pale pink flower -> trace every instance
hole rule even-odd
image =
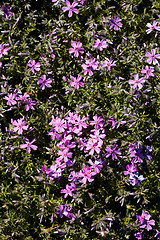
[[[82,77],[81,75],[78,75],[77,79],[71,75],[70,76],[70,77],[72,81],[70,84],[70,85],[76,89],[79,89],[79,87],[83,87],[84,83],[79,81],[83,78]]]
[[[145,79],[143,78],[139,78],[139,75],[137,74],[134,75],[134,80],[129,79],[131,80],[129,80],[129,84],[132,85],[133,90],[134,89],[138,89],[136,88],[140,89],[144,86],[141,84],[145,82]]]
[[[14,92],[13,95],[11,92],[9,95],[4,97],[3,99],[7,100],[7,104],[8,106],[15,105],[17,102],[14,100],[16,96]]]
[[[97,39],[95,43],[93,44],[93,48],[97,48],[101,51],[103,51],[103,49],[108,47],[108,46],[105,40],[103,38],[102,40],[98,39]]]
[[[146,78],[147,80],[150,76],[153,77],[154,77],[153,71],[154,73],[154,68],[153,67],[149,68],[148,64],[147,66],[146,64],[145,69],[141,69],[141,73],[142,73],[146,74]]]
[[[147,35],[148,34],[152,32],[154,30],[160,31],[160,26],[157,26],[158,22],[157,23],[154,19],[153,24],[147,23],[147,25],[146,25],[149,29],[146,30]]]
[[[26,126],[26,121],[25,123],[24,118],[21,118],[17,120],[18,121],[11,119],[12,126],[13,124],[15,127],[13,129],[15,132],[18,131],[18,134],[22,134],[23,132],[23,130],[27,130],[28,128],[28,126]]]
[[[31,61],[33,60],[29,60],[28,64],[26,65],[32,68],[30,69],[33,74],[35,71],[40,71],[40,68],[41,64],[39,63],[35,63],[35,60]]]
[[[149,64],[153,63],[152,62],[152,60],[154,65],[159,64],[157,59],[160,59],[160,54],[156,54],[156,49],[151,49],[151,53],[147,52],[146,51],[145,57],[149,58],[147,60],[148,65]]]

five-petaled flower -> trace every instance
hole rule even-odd
[[[12,125],[15,126],[13,129],[15,132],[18,131],[18,134],[22,134],[23,132],[23,130],[27,130],[28,128],[28,126],[26,126],[26,121],[25,123],[24,118],[21,118],[17,120],[18,121],[11,119],[11,121]]]
[[[44,75],[46,74],[42,75],[40,79],[38,79],[38,84],[41,84],[40,89],[44,90],[46,86],[47,87],[51,87],[50,83],[52,83],[52,80],[50,78],[46,79],[46,75]]]
[[[131,80],[129,80],[129,84],[132,85],[133,90],[134,89],[138,89],[136,88],[140,89],[144,86],[141,84],[145,82],[145,79],[143,78],[139,78],[139,75],[137,74],[134,75],[134,80],[129,79]]]
[[[14,92],[13,95],[11,92],[9,95],[4,97],[3,99],[7,100],[7,104],[8,106],[15,105],[17,102],[14,100],[16,96]]]
[[[108,46],[105,40],[103,38],[102,40],[98,39],[97,39],[95,43],[93,44],[93,48],[97,48],[101,51],[103,51],[103,49],[108,47]]]
[[[148,34],[152,32],[154,30],[160,31],[160,26],[157,26],[158,22],[157,23],[154,19],[153,24],[147,23],[147,25],[146,25],[149,29],[146,30],[147,35]]]
[[[81,87],[83,87],[84,83],[79,81],[83,78],[82,77],[81,75],[78,75],[77,79],[71,75],[70,76],[70,77],[72,81],[70,84],[70,85],[76,89],[79,89],[79,85]]]
[[[113,16],[113,17],[110,21],[110,28],[113,28],[114,26],[114,30],[116,31],[120,30],[118,29],[122,27],[122,23],[119,22],[122,21],[119,17]]]
[[[32,144],[37,140],[35,139],[33,139],[30,143],[29,141],[26,137],[24,140],[25,140],[26,144],[20,144],[20,148],[27,148],[26,153],[30,153],[31,151],[31,149],[36,150],[37,150],[38,147],[35,145]]]
[[[74,53],[74,57],[78,57],[80,52],[82,55],[84,52],[84,48],[80,48],[82,47],[82,43],[81,42],[77,42],[76,44],[76,42],[72,42],[71,44],[72,48],[69,49],[69,53]]]
[[[69,1],[67,1],[64,3],[68,6],[67,7],[63,7],[62,9],[64,12],[69,11],[68,16],[68,17],[72,17],[72,12],[76,13],[77,15],[78,13],[78,9],[74,8],[79,4],[75,2],[74,1],[71,5]]]
[[[147,63],[150,64],[153,62],[154,65],[159,64],[157,59],[160,59],[160,54],[156,54],[156,49],[151,49],[151,53],[147,52],[146,51],[145,57],[149,58],[147,59]]]
[[[35,60],[31,61],[33,60],[29,60],[28,64],[26,65],[32,68],[30,69],[33,74],[35,71],[40,71],[40,68],[41,64],[39,63],[35,63]]]

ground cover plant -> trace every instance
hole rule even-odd
[[[0,140],[1,147],[0,164],[0,177],[1,181],[0,190],[0,239],[116,239],[160,239],[160,166],[159,162],[160,130],[160,87],[159,83],[160,73],[160,4],[158,0],[114,0],[87,1],[83,0],[68,1],[64,0],[16,0],[1,2],[0,11]]]

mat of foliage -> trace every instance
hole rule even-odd
[[[87,0],[36,0],[20,0],[6,1],[2,0],[0,8],[0,142],[1,146],[0,169],[0,233],[1,239],[117,239],[160,239],[160,150],[160,87],[159,83],[160,73],[160,2],[156,0]]]

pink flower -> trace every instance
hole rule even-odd
[[[78,174],[79,177],[82,178],[80,181],[81,182],[84,184],[86,184],[87,181],[91,182],[95,180],[91,177],[97,174],[94,172],[92,172],[92,167],[84,167]]]
[[[127,165],[126,167],[127,171],[123,171],[124,175],[128,175],[133,176],[135,171],[136,173],[138,171],[136,166],[132,164],[133,165]]]
[[[72,198],[73,194],[72,192],[76,190],[76,185],[73,183],[70,184],[72,185],[67,184],[66,187],[66,189],[62,189],[61,192],[61,193],[65,193],[64,198],[66,198],[69,194]]]
[[[148,52],[146,52],[145,57],[149,58],[147,59],[147,63],[151,64],[152,62],[152,60],[154,65],[159,64],[157,58],[160,59],[160,54],[156,54],[156,49],[151,49],[151,54]]]
[[[150,76],[153,77],[154,77],[153,71],[154,73],[154,68],[153,67],[149,68],[148,64],[147,66],[146,64],[145,69],[141,69],[141,73],[145,73],[146,74],[146,78],[147,80]]]
[[[114,144],[112,150],[111,148],[107,146],[105,150],[106,150],[107,153],[104,155],[108,158],[110,155],[112,158],[112,160],[114,160],[118,158],[117,155],[121,155],[121,153],[118,149],[117,151],[116,149],[118,145],[115,144],[115,146]]]
[[[41,64],[39,63],[35,63],[35,60],[31,61],[33,60],[29,60],[28,64],[26,65],[32,68],[30,69],[33,74],[35,71],[40,71],[40,68]]]
[[[94,48],[97,48],[101,51],[103,51],[103,49],[108,47],[108,45],[107,45],[105,40],[103,39],[101,39],[103,40],[97,39],[95,43],[93,45]]]
[[[1,59],[2,55],[8,55],[8,53],[7,50],[8,52],[8,48],[9,47],[5,48],[5,44],[0,44],[0,57]]]
[[[74,8],[79,4],[75,2],[74,1],[71,5],[69,1],[67,1],[64,3],[68,6],[67,7],[63,7],[62,9],[64,12],[69,11],[68,16],[68,17],[72,17],[72,12],[76,13],[77,15],[78,13],[78,9]]]
[[[70,76],[70,77],[73,82],[70,83],[70,85],[76,89],[79,89],[79,85],[81,87],[83,87],[84,83],[79,81],[83,78],[82,77],[81,75],[78,75],[77,79],[71,75]]]
[[[81,54],[84,53],[84,48],[80,48],[82,47],[82,43],[81,42],[77,42],[76,44],[76,42],[72,42],[71,45],[72,47],[74,47],[69,49],[69,53],[74,53],[74,57],[78,57],[79,55],[80,52]]]
[[[31,151],[31,149],[36,150],[37,150],[38,147],[37,146],[32,144],[33,143],[37,140],[35,139],[30,142],[29,141],[26,137],[24,140],[25,140],[26,144],[22,144],[21,143],[20,148],[27,148],[26,153],[30,153]]]
[[[132,87],[133,89],[137,89],[137,87],[140,89],[144,86],[141,84],[145,82],[145,79],[144,78],[140,78],[139,80],[139,75],[137,74],[134,75],[134,80],[131,80],[130,78],[129,83],[130,85],[134,85]]]
[[[4,97],[3,99],[7,100],[7,104],[8,106],[15,105],[17,102],[14,100],[16,95],[15,94],[15,93],[12,94],[11,92],[9,95]]]
[[[116,31],[120,30],[118,29],[122,27],[122,23],[119,22],[122,21],[119,17],[113,16],[113,17],[110,21],[110,28],[113,28],[114,26],[114,30]]]
[[[115,61],[114,61],[111,59],[107,59],[103,62],[102,67],[107,67],[108,71],[110,71],[112,66],[116,66]]]
[[[16,120],[18,121],[11,119],[11,123],[15,126],[13,129],[15,132],[18,131],[18,134],[22,134],[23,132],[23,130],[27,130],[28,129],[28,125],[27,127],[26,124],[24,120],[24,118],[19,118],[21,119]]]
[[[52,83],[52,81],[49,77],[49,79],[46,79],[46,75],[42,75],[40,80],[39,78],[38,80],[38,84],[42,84],[40,87],[40,89],[44,90],[46,86],[47,87],[51,87],[52,86],[48,83]]]
[[[146,25],[149,29],[146,30],[147,35],[148,34],[152,32],[154,30],[160,31],[160,26],[157,26],[158,23],[157,23],[154,19],[153,24],[147,23],[147,25]]]

